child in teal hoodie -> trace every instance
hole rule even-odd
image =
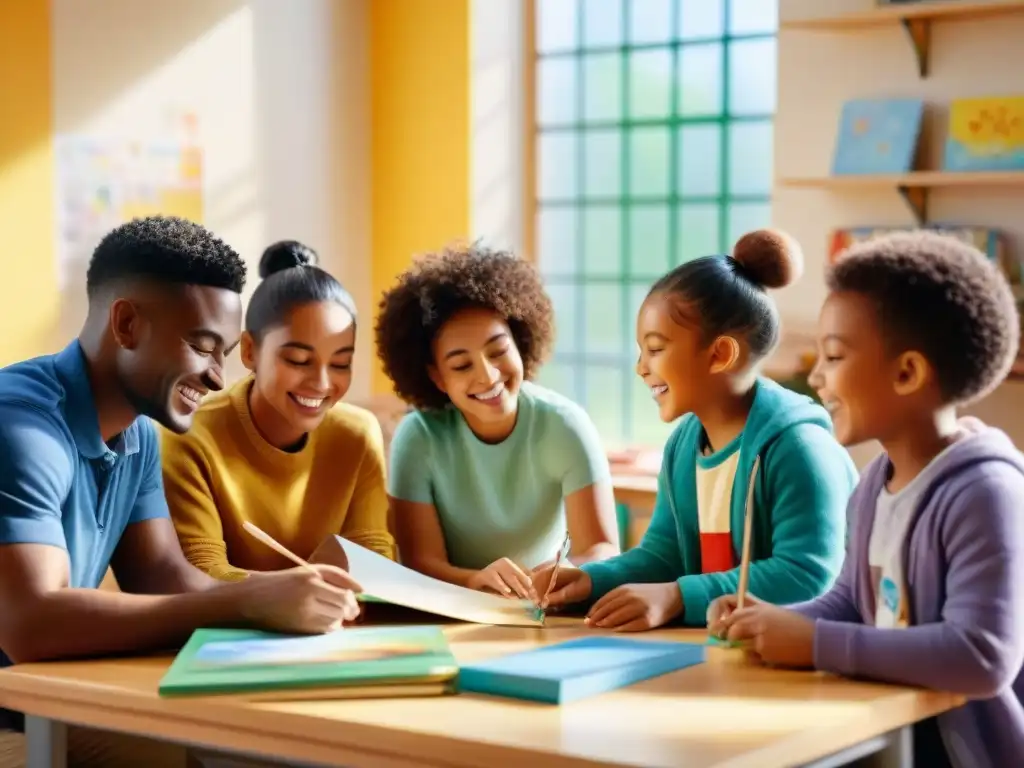
[[[711,256],[684,263],[658,281],[647,296],[637,319],[638,372],[650,389],[665,422],[683,417],[665,447],[654,515],[640,545],[616,557],[575,568],[545,569],[533,581],[543,596],[554,572],[556,581],[543,607],[590,601],[589,625],[625,631],[649,629],[680,618],[688,626],[704,626],[710,601],[737,590],[745,519],[752,506],[751,562],[748,589],[762,600],[781,604],[810,599],[827,591],[841,568],[845,544],[845,509],[858,475],[848,454],[833,437],[827,411],[809,399],[758,375],[758,367],[778,343],[779,321],[775,305],[764,289],[783,287],[798,276],[803,262],[795,243],[780,233],[759,230],[740,239],[731,256]]]

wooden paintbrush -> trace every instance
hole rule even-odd
[[[751,552],[751,541],[752,537],[754,480],[758,469],[759,459],[755,459],[748,490],[745,512],[744,527],[737,596],[736,611],[744,608],[748,589]]]
[[[288,559],[319,577],[319,572],[309,563],[288,549],[277,541],[272,537],[250,522],[244,520],[243,528],[256,538]]]

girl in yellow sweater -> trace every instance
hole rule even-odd
[[[247,519],[305,559],[333,533],[394,559],[394,542],[387,528],[388,501],[385,488],[383,440],[380,425],[370,412],[340,402],[350,385],[355,342],[356,311],[352,298],[332,276],[315,266],[316,253],[299,243],[287,241],[270,246],[260,259],[259,274],[263,281],[256,289],[247,308],[241,346],[242,361],[252,374],[202,403],[187,434],[162,433],[162,453],[166,496],[184,553],[193,564],[214,577],[227,580],[244,579],[249,573],[289,568],[293,564],[251,536],[241,526]]]

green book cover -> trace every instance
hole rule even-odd
[[[266,699],[336,698],[417,695],[439,695],[452,692],[459,669],[440,626],[397,626],[383,627],[345,628],[328,634],[309,636],[282,635],[255,630],[221,629],[197,629],[175,659],[158,686],[160,696],[263,693]]]

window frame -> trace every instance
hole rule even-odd
[[[631,275],[631,216],[642,205],[665,206],[668,212],[667,247],[669,259],[661,274],[681,262],[680,217],[686,206],[714,206],[717,216],[717,253],[728,252],[734,232],[729,220],[732,206],[747,205],[767,207],[767,219],[756,226],[770,225],[772,196],[771,177],[763,193],[734,193],[731,181],[730,129],[743,124],[768,125],[774,143],[775,102],[769,111],[734,115],[730,109],[732,44],[753,41],[770,41],[777,47],[778,30],[731,34],[733,5],[740,0],[721,0],[721,35],[687,38],[678,35],[683,4],[704,0],[671,0],[673,32],[667,42],[639,43],[629,41],[629,4],[622,1],[621,44],[606,46],[586,46],[584,38],[584,13],[577,13],[576,46],[562,50],[545,52],[538,50],[538,0],[524,0],[524,238],[529,257],[542,267],[538,221],[545,211],[565,207],[575,211],[575,240],[570,271],[544,275],[545,285],[554,292],[568,285],[581,293],[572,312],[572,322],[558,323],[561,333],[573,333],[572,343],[557,345],[547,365],[572,370],[573,387],[565,393],[594,413],[592,393],[588,391],[587,369],[603,370],[617,378],[619,429],[602,436],[616,447],[658,447],[671,429],[667,424],[658,439],[638,440],[635,433],[636,353],[633,341],[637,293],[644,293],[660,274]],[[630,66],[632,53],[665,50],[671,55],[671,104],[665,117],[633,119],[630,115]],[[721,47],[719,107],[717,114],[681,115],[680,57],[685,49],[716,45]],[[716,127],[719,136],[718,195],[685,195],[680,192],[681,129],[697,126]],[[664,196],[630,195],[630,142],[635,130],[660,127],[668,132],[669,150],[668,191]],[[538,166],[541,137],[557,132],[573,133],[576,137],[576,192],[570,197],[541,199]],[[576,121],[545,126],[540,123],[537,108],[542,62],[558,59],[574,61],[577,93]],[[601,276],[585,274],[584,212],[600,205],[617,207],[620,225],[618,272]],[[619,57],[620,99],[618,120],[588,122],[583,115],[586,56],[616,53]],[[595,129],[621,131],[618,195],[605,198],[587,196],[585,187],[585,132]],[[588,351],[585,289],[591,286],[611,286],[619,290],[621,350],[611,353]],[[652,418],[656,418],[654,404],[650,405]]]

